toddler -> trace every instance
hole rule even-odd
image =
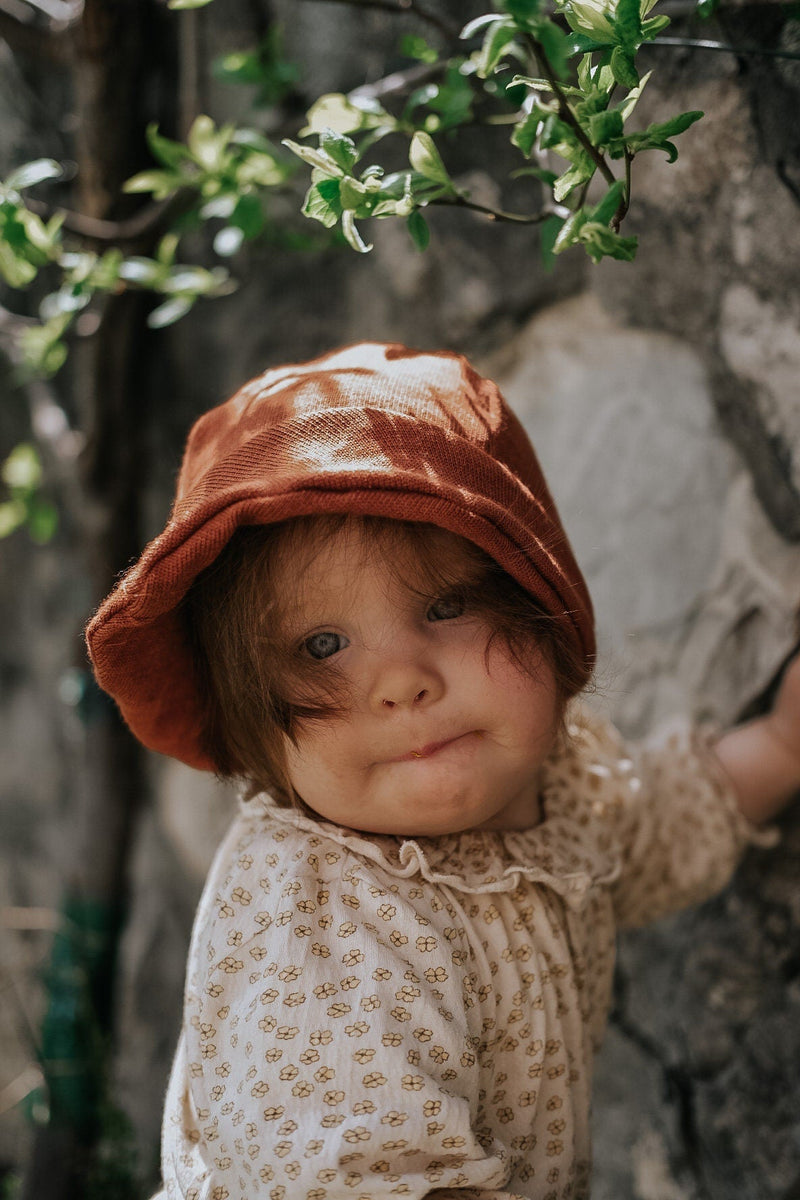
[[[759,827],[800,787],[800,659],[790,665],[771,713],[716,740],[679,722],[646,746],[626,749],[615,731],[576,701],[593,672],[594,637],[591,602],[529,441],[497,390],[457,354],[414,352],[398,345],[359,344],[303,364],[268,371],[197,422],[190,435],[170,521],[94,617],[87,634],[97,676],[145,745],[244,784],[240,809],[215,858],[198,910],[189,954],[183,1025],[167,1097],[163,1133],[163,1196],[173,1200],[422,1200],[560,1200],[589,1196],[591,1069],[609,1008],[616,931],[698,902],[725,886],[746,843],[770,839]]]

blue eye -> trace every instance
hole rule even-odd
[[[431,604],[427,611],[427,620],[434,621],[451,620],[463,615],[465,608],[465,603],[462,597],[451,595],[439,598]]]
[[[332,656],[349,644],[347,639],[342,635],[329,631],[324,631],[313,635],[303,641],[303,647],[310,656],[317,660],[323,660]]]

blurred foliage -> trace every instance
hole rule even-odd
[[[42,468],[38,452],[34,446],[28,443],[22,443],[16,446],[0,468],[0,476],[8,494],[8,498],[0,502],[0,539],[18,528],[25,527],[33,541],[44,543],[51,539],[57,527],[58,517],[54,505],[43,495],[41,486]]]
[[[31,376],[55,375],[67,358],[67,340],[79,314],[93,306],[101,309],[106,295],[138,288],[159,298],[148,317],[149,326],[161,329],[186,315],[200,299],[224,296],[236,286],[226,265],[205,266],[179,261],[185,235],[206,228],[214,255],[227,262],[256,238],[303,248],[320,244],[273,215],[275,197],[288,194],[328,240],[341,240],[361,254],[373,248],[362,231],[363,223],[387,219],[404,220],[413,246],[424,252],[431,237],[425,213],[433,206],[467,207],[495,221],[540,225],[542,256],[549,267],[567,250],[580,246],[595,263],[607,256],[630,261],[637,252],[637,238],[620,233],[631,203],[632,163],[641,152],[661,149],[672,162],[678,154],[674,139],[703,114],[683,112],[642,128],[631,127],[636,105],[650,76],[638,74],[637,54],[669,25],[669,17],[650,14],[656,0],[496,0],[494,10],[472,20],[441,51],[417,34],[401,39],[401,53],[414,63],[406,87],[381,100],[375,86],[319,97],[311,104],[300,132],[273,144],[256,125],[216,124],[210,115],[197,116],[184,143],[168,138],[153,124],[146,134],[154,165],[126,181],[125,192],[150,197],[142,225],[151,233],[152,256],[125,253],[131,235],[98,239],[77,234],[69,213],[25,200],[27,190],[59,178],[62,167],[49,158],[23,164],[0,185],[0,279],[19,292],[35,284],[41,298],[38,321],[19,324],[17,357]],[[528,212],[509,212],[477,203],[447,168],[447,144],[478,125],[486,126],[511,145],[520,162],[509,178],[529,177],[535,206]],[[275,25],[256,48],[223,55],[212,66],[218,80],[251,88],[254,111],[269,105],[287,126],[293,118],[279,106],[294,93],[300,71],[284,57],[280,28]],[[0,537],[24,525],[40,541],[54,528],[52,512],[33,483],[15,479],[23,463],[33,463],[31,446],[7,461],[9,498],[0,505]],[[405,140],[407,167],[390,170],[380,161],[384,142]],[[214,0],[169,0],[172,10],[202,8]],[[297,190],[302,164],[311,169],[303,200]]]

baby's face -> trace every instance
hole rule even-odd
[[[454,596],[418,596],[404,584],[379,551],[366,549],[358,531],[346,526],[335,534],[317,538],[297,562],[278,561],[276,585],[288,616],[286,633],[295,649],[321,673],[336,671],[346,684],[350,698],[343,714],[300,723],[296,745],[286,738],[288,776],[301,799],[324,819],[360,830],[408,836],[436,835],[474,828],[525,829],[539,820],[538,794],[540,767],[554,744],[559,716],[554,674],[534,647],[524,671],[497,637],[486,650],[491,631],[482,618],[469,613]],[[413,556],[399,543],[398,555],[407,554],[402,577],[413,584]],[[445,534],[456,553],[461,539]]]

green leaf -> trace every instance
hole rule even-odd
[[[567,54],[571,56],[577,53],[581,54],[592,53],[605,47],[608,43],[605,41],[599,41],[586,33],[573,32],[567,36]]]
[[[160,289],[169,294],[191,295],[196,298],[199,294],[212,294],[216,289],[220,280],[214,273],[198,266],[185,265],[181,264],[170,270],[160,284]]]
[[[241,230],[245,238],[250,239],[256,237],[263,231],[265,224],[264,213],[260,199],[256,196],[251,194],[242,194],[238,199],[230,218],[230,225]]]
[[[536,35],[553,70],[559,79],[564,79],[567,75],[567,62],[569,54],[569,47],[567,35],[553,22],[549,20],[543,20],[537,26]]]
[[[415,210],[407,217],[407,227],[410,234],[415,245],[419,251],[423,251],[427,248],[430,238],[430,232],[429,227],[425,219],[419,210]]]
[[[321,151],[308,146],[301,145],[287,138],[282,140],[281,144],[285,146],[302,159],[328,176],[332,176],[341,178],[345,173],[342,169],[330,156]]]
[[[634,88],[639,85],[640,80],[631,54],[619,44],[614,49],[611,59],[611,68],[616,82],[627,88]]]
[[[612,20],[613,29],[619,45],[631,55],[641,41],[641,7],[640,0],[618,0]]]
[[[591,115],[588,123],[590,140],[594,146],[603,146],[614,138],[622,136],[623,130],[623,118],[621,112],[617,109],[608,110]]]
[[[204,7],[213,1],[211,0],[168,0],[168,8],[174,10],[186,10]]]
[[[652,40],[672,23],[670,19],[667,15],[659,15],[642,22],[642,39],[648,41]]]
[[[501,18],[488,27],[482,47],[477,57],[477,75],[482,79],[488,78],[502,57],[506,48],[515,38],[517,31],[513,23]]]
[[[19,191],[49,179],[59,178],[63,174],[63,170],[59,163],[51,159],[38,159],[27,163],[14,170],[5,181],[7,187]]]
[[[35,497],[28,506],[26,524],[30,537],[38,544],[45,544],[52,540],[58,525],[58,513],[54,505],[40,497]]]
[[[352,211],[344,211],[342,215],[342,230],[346,240],[351,247],[359,253],[366,253],[373,249],[372,244],[366,244],[363,240],[355,224],[354,215]]]
[[[479,16],[470,21],[461,30],[459,37],[465,40],[470,39],[487,26],[497,20],[496,14],[491,13]]]
[[[187,147],[183,144],[167,138],[159,133],[157,123],[153,122],[147,126],[146,137],[148,146],[155,158],[165,166],[172,168],[179,168],[191,157]]]
[[[306,217],[319,221],[327,228],[331,228],[336,225],[342,214],[342,207],[339,201],[339,180],[328,178],[312,185],[306,195],[302,211]]]
[[[640,97],[652,74],[651,71],[642,76],[638,86],[630,90],[622,103],[618,107],[618,111],[621,113],[624,123],[632,113]]]
[[[20,443],[12,451],[5,461],[0,469],[0,476],[8,488],[29,491],[37,487],[41,481],[42,469],[39,455],[35,447],[29,443]]]
[[[434,48],[421,36],[413,35],[405,35],[400,41],[400,54],[425,63],[434,63],[438,61],[438,51]]]
[[[121,263],[119,269],[119,277],[125,281],[147,287],[157,287],[166,276],[166,269],[162,264],[148,258],[137,256],[131,256]]]
[[[557,203],[563,202],[576,188],[581,187],[590,181],[596,170],[595,164],[587,156],[572,166],[553,183],[553,196]]]
[[[181,180],[177,175],[161,170],[149,170],[140,173],[127,180],[123,185],[122,190],[126,193],[138,193],[151,192],[156,200],[163,200],[174,194],[181,185]]]
[[[195,297],[183,296],[178,295],[171,297],[148,314],[147,322],[148,326],[155,329],[163,328],[178,321],[190,311],[195,302]]]
[[[217,232],[213,240],[213,250],[221,257],[230,257],[236,254],[241,247],[245,236],[241,228],[233,226],[227,226]]]
[[[661,149],[667,154],[669,162],[674,162],[678,155],[677,149],[672,142],[672,138],[682,133],[703,116],[703,112],[694,110],[680,114],[666,122],[652,124],[646,130],[627,135],[622,141],[632,154],[649,149]]]
[[[700,17],[707,18],[714,14],[719,6],[720,0],[698,0],[697,7],[697,12]]]
[[[0,503],[0,539],[7,537],[24,524],[27,513],[26,505],[21,500],[12,500]]]
[[[555,239],[552,250],[553,255],[559,255],[575,243],[581,228],[586,223],[587,217],[585,210],[579,209],[565,220]]]
[[[574,33],[590,39],[596,46],[614,43],[615,37],[612,25],[613,7],[605,0],[568,0],[563,9],[563,14]],[[580,42],[581,53],[593,47]]]
[[[554,215],[546,219],[540,226],[540,248],[544,270],[549,273],[555,267],[555,256],[553,249],[558,235],[564,223],[564,218]]]
[[[0,276],[13,288],[24,288],[36,278],[38,268],[25,257],[17,253],[7,242],[0,240]]]
[[[163,266],[171,267],[174,262],[181,235],[175,232],[171,232],[164,235],[159,242],[156,251],[156,261]]]
[[[319,132],[319,146],[322,151],[330,156],[345,173],[350,174],[353,167],[358,160],[358,153],[354,142],[344,134],[337,132],[329,127],[325,127]]]
[[[579,232],[577,240],[583,245],[590,258],[597,264],[604,256],[625,261],[632,261],[636,254],[638,242],[637,237],[621,237],[606,226],[591,221],[584,224]]]
[[[514,19],[523,24],[534,21],[540,14],[542,6],[542,0],[501,0],[498,6],[511,15]]]
[[[67,359],[67,347],[61,340],[72,319],[70,314],[63,314],[50,319],[44,325],[34,325],[22,331],[21,344],[24,360],[29,369],[42,376],[47,377],[54,375]]]
[[[529,176],[536,178],[551,187],[555,182],[557,178],[557,173],[548,169],[537,167],[525,167],[512,171],[509,178],[519,178]]]
[[[339,194],[342,209],[355,211],[363,206],[367,192],[365,186],[357,180],[351,177],[346,177],[340,181]]]
[[[535,143],[537,132],[542,122],[541,113],[535,109],[515,125],[510,141],[519,149],[526,158],[530,157]]]
[[[226,148],[235,128],[231,125],[222,126],[218,130],[212,119],[205,114],[200,114],[194,121],[189,131],[187,145],[197,163],[208,172],[220,170]]]
[[[375,99],[364,97],[351,97],[338,93],[324,94],[316,100],[306,114],[307,125],[300,131],[300,136],[306,136],[312,133],[320,133],[324,128],[329,128],[341,134],[385,127],[394,129],[398,123]]]
[[[122,251],[116,247],[105,252],[93,268],[90,279],[92,287],[104,291],[108,291],[115,288],[119,278],[119,272],[123,257]]]
[[[623,181],[619,180],[610,186],[606,194],[594,208],[590,210],[590,218],[595,222],[608,225],[618,210],[624,191]]]
[[[452,191],[454,187],[432,138],[426,132],[417,131],[411,141],[409,152],[409,160],[413,169],[426,178],[442,185]]]

